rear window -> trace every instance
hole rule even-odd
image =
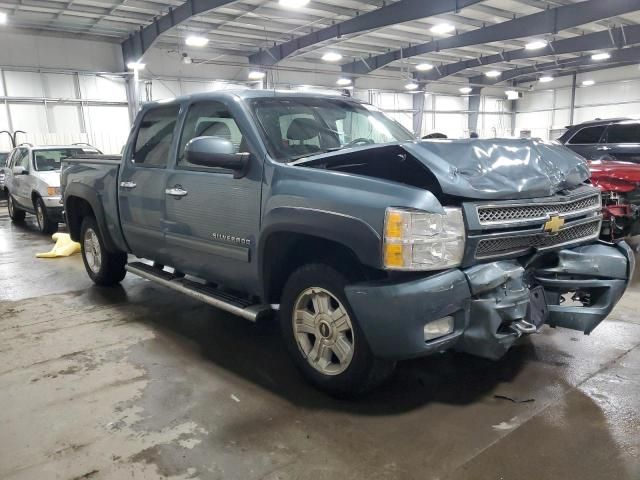
[[[136,140],[133,161],[136,165],[147,166],[163,167],[167,165],[168,160],[179,110],[179,106],[176,105],[152,109],[148,111],[144,116],[140,125]]]
[[[635,123],[633,124],[616,124],[610,126],[607,132],[607,143],[640,143],[640,123]]]
[[[593,144],[598,143],[606,127],[603,125],[601,126],[585,127],[577,132],[571,139],[568,143],[571,144]]]

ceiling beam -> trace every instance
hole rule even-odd
[[[609,52],[611,56],[607,61],[597,60],[593,60],[590,55],[574,58],[561,60],[539,64],[528,67],[524,67],[503,71],[499,78],[494,79],[483,76],[470,77],[469,84],[484,85],[488,86],[515,79],[519,77],[535,75],[539,73],[557,70],[563,71],[569,69],[585,66],[603,66],[608,65],[612,67],[631,62],[636,62],[640,61],[640,46],[636,46],[617,50]]]
[[[130,62],[139,60],[161,34],[192,17],[234,2],[236,0],[187,0],[185,3],[175,8],[169,7],[169,12],[162,16],[155,18],[150,25],[141,28],[132,34],[121,44],[125,65]]]
[[[604,49],[619,48],[640,43],[640,25],[621,27],[550,42],[543,48],[534,50],[520,49],[508,51],[496,54],[439,66],[428,72],[419,72],[414,75],[417,81],[423,82],[439,80],[448,76],[453,75],[461,71],[503,62],[554,55],[569,54]]]
[[[557,33],[562,30],[604,19],[613,16],[640,10],[640,4],[638,0],[588,0],[547,10],[445,38],[421,44],[375,56],[343,65],[341,71],[351,74],[365,74],[398,60],[445,49],[458,48],[492,42],[503,41],[532,36]]]
[[[457,13],[462,8],[481,2],[483,0],[432,0],[428,2],[421,0],[400,0],[377,9],[354,17],[347,20],[299,37],[254,54],[249,57],[250,64],[265,65],[273,65],[301,49],[329,40],[347,35],[397,24],[441,14],[453,12]]]

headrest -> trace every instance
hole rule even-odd
[[[197,126],[199,131],[196,136],[214,136],[223,138],[227,140],[231,140],[231,132],[228,126],[224,122],[218,121],[213,121],[209,122],[203,122]]]
[[[319,136],[320,132],[320,126],[316,120],[308,118],[296,118],[291,123],[287,131],[287,139],[292,140],[297,140],[299,141],[308,140]]]

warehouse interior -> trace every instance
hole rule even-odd
[[[237,479],[241,480],[346,479],[640,479],[640,288],[629,272],[628,288],[612,312],[592,334],[550,326],[523,338],[498,361],[452,351],[401,361],[390,380],[363,397],[334,398],[308,384],[288,358],[276,322],[249,322],[129,273],[119,288],[96,287],[86,275],[81,254],[55,259],[35,258],[53,247],[51,236],[40,233],[38,219],[28,211],[24,223],[11,220],[8,189],[0,201],[0,479]],[[570,127],[599,119],[618,119],[640,125],[640,0],[0,0],[0,152],[11,152],[14,147],[86,144],[109,156],[123,155],[139,109],[189,95],[223,91],[254,90],[349,98],[369,104],[403,126],[417,141],[435,134],[453,141],[535,140],[564,149],[557,141]],[[628,163],[640,164],[640,126],[637,139],[626,143]],[[639,242],[626,230],[614,241],[611,229],[609,243],[625,241],[635,253]],[[635,219],[640,211],[640,201],[627,209]],[[61,220],[58,232],[71,232]]]

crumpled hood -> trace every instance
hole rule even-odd
[[[640,183],[640,164],[617,161],[604,160],[606,161],[593,161],[588,163],[591,173],[591,183],[604,191],[625,192],[629,192],[635,190]]]
[[[561,190],[579,185],[590,177],[589,169],[585,160],[567,148],[555,142],[548,142],[537,139],[476,139],[450,140],[423,141],[400,144],[404,149],[426,166],[436,177],[444,193],[456,196],[475,199],[514,199],[550,196]]]

